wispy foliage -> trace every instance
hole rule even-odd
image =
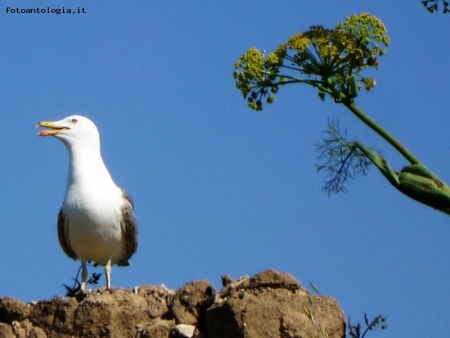
[[[371,162],[361,150],[352,142],[348,141],[344,133],[340,131],[338,120],[328,120],[328,130],[324,131],[322,139],[319,143],[315,145],[319,153],[318,159],[324,163],[316,164],[317,171],[324,173],[327,179],[322,189],[329,194],[332,193],[346,192],[346,185],[358,174],[366,175]]]
[[[442,13],[446,14],[450,12],[449,6],[449,2],[445,0],[424,0],[426,1],[421,1],[422,5],[431,13],[437,12],[439,9],[439,4],[442,3]]]
[[[370,331],[375,330],[373,329],[379,328],[383,330],[387,328],[386,321],[386,317],[380,314],[370,321],[369,320],[366,314],[364,314],[364,321],[365,327],[362,327],[361,323],[358,322],[356,325],[350,324],[350,317],[348,321],[347,335],[351,338],[365,338],[366,334]]]
[[[81,289],[81,284],[78,279],[82,268],[81,265],[78,270],[75,278],[72,278],[74,282],[73,286],[71,287],[65,284],[63,284],[64,287],[66,291],[66,296],[69,297],[74,297],[78,294]],[[93,273],[89,279],[87,280],[86,285],[97,285],[98,282],[101,276],[101,273]]]

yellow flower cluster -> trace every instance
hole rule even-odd
[[[301,54],[305,52],[309,46],[311,42],[311,40],[307,37],[306,37],[304,33],[300,33],[293,36],[289,39],[288,44],[289,48],[293,49],[294,50],[299,54]]]
[[[363,86],[367,90],[371,90],[375,85],[375,78],[365,78],[361,73],[365,68],[378,68],[378,56],[383,56],[390,41],[384,24],[377,18],[367,13],[347,17],[345,21],[337,24],[334,30],[326,29],[321,26],[313,26],[308,31],[294,35],[287,42],[282,44],[272,53],[266,57],[260,50],[253,48],[244,53],[235,65],[234,77],[236,81],[237,88],[241,91],[251,107],[258,110],[262,109],[262,100],[265,96],[267,104],[275,101],[275,94],[280,86],[289,83],[306,83],[318,89],[321,98],[330,95],[336,102],[351,101],[357,96],[359,88]]]

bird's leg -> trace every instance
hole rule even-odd
[[[82,263],[82,273],[81,275],[82,279],[81,286],[81,290],[85,290],[87,277],[87,268],[86,263],[84,260]]]
[[[111,285],[111,280],[110,276],[111,272],[111,260],[110,258],[105,266],[106,284],[106,288],[109,289]]]

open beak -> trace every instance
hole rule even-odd
[[[65,130],[70,130],[70,128],[59,124],[58,122],[53,122],[43,121],[38,123],[37,122],[36,128],[41,127],[48,128],[50,129],[40,131],[37,135],[40,136],[54,136],[59,134]]]

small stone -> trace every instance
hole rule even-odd
[[[178,324],[170,331],[169,338],[192,338],[195,330],[195,326],[194,325],[182,324]]]

